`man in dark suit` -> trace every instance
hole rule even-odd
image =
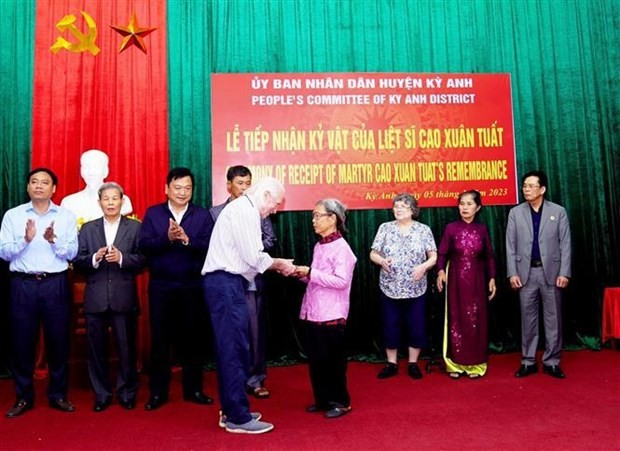
[[[547,186],[547,176],[541,171],[531,171],[522,177],[522,190],[526,201],[510,210],[506,232],[507,272],[512,288],[519,291],[521,314],[522,336],[522,357],[521,366],[514,376],[524,377],[537,372],[536,355],[539,333],[539,299],[542,299],[544,328],[546,340],[545,349],[542,359],[544,372],[556,378],[564,378],[565,374],[559,366],[562,347],[562,321],[561,304],[562,290],[568,285],[571,274],[571,236],[567,213],[563,207],[544,199]]]
[[[141,251],[145,254],[150,274],[149,285],[149,302],[151,341],[151,349],[149,363],[149,380],[150,396],[144,408],[150,411],[160,408],[168,399],[171,371],[171,346],[176,344],[176,353],[182,368],[183,400],[204,405],[212,404],[214,400],[202,391],[203,375],[206,341],[204,331],[208,318],[202,292],[201,270],[208,248],[213,226],[213,221],[207,210],[191,203],[194,185],[194,174],[187,168],[180,167],[171,169],[167,177],[165,188],[167,201],[148,208],[141,228],[139,244]]]
[[[246,291],[246,296],[249,312],[250,375],[246,385],[246,391],[258,398],[268,398],[270,394],[265,385],[267,367],[266,362],[266,315],[263,295],[264,289],[264,279],[262,274],[257,274],[254,280],[250,282]],[[209,211],[215,223],[222,210],[232,201],[240,196],[252,185],[252,173],[247,167],[238,165],[230,167],[227,172],[227,187],[230,197],[222,204],[212,207]],[[274,250],[276,243],[276,237],[271,220],[268,216],[261,219],[261,229],[264,252],[270,253]]]
[[[114,182],[103,183],[98,191],[99,203],[103,212],[103,217],[86,223],[81,228],[78,239],[79,245],[75,266],[86,274],[86,287],[84,297],[84,303],[89,351],[88,367],[91,384],[95,394],[94,412],[101,412],[111,404],[112,392],[108,371],[107,330],[110,326],[114,335],[119,363],[116,387],[116,395],[122,407],[129,410],[135,407],[138,379],[136,358],[136,337],[137,317],[139,308],[135,276],[143,268],[145,259],[139,251],[138,246],[140,222],[121,216],[124,194],[122,187]]]

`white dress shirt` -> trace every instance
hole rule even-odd
[[[219,216],[214,227],[207,255],[201,273],[203,274],[220,270],[241,275],[248,281],[252,281],[257,274],[265,271],[273,264],[273,260],[263,249],[261,226],[261,219],[259,211],[249,196],[244,195],[229,203]]]

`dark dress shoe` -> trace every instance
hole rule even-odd
[[[201,392],[196,392],[190,395],[185,395],[184,398],[185,401],[191,402],[202,405],[210,405],[214,403],[213,399],[207,395]]]
[[[388,378],[394,376],[398,373],[398,365],[394,363],[388,362],[379,373],[378,372],[377,378],[382,379]]]
[[[525,365],[523,363],[515,374],[515,377],[520,378],[525,377],[538,372],[538,368],[536,364],[530,365]]]
[[[135,399],[120,399],[119,402],[120,406],[126,410],[131,410],[135,408]]]
[[[155,410],[161,407],[166,401],[165,399],[159,396],[151,396],[147,402],[144,407],[146,411],[150,411]]]
[[[107,409],[111,404],[111,399],[106,399],[108,400],[100,401],[96,401],[93,407],[93,411],[96,412],[101,412]]]
[[[410,362],[408,365],[408,374],[411,378],[416,379],[421,379],[423,376],[417,364],[417,363]]]
[[[57,398],[59,399],[50,400],[49,404],[51,408],[65,412],[72,412],[76,410],[75,406],[69,401],[63,398]]]
[[[543,372],[553,377],[557,378],[562,379],[566,377],[559,365],[544,365],[543,368]]]
[[[313,404],[306,407],[306,412],[311,413],[324,412],[330,410],[330,408],[326,406],[316,405],[318,404]]]
[[[352,408],[350,406],[346,407],[342,407],[338,406],[333,408],[329,410],[325,413],[325,417],[331,419],[340,417],[350,412]]]
[[[6,416],[8,418],[14,418],[21,415],[29,410],[33,409],[33,405],[22,399],[17,401],[12,408],[7,411]]]

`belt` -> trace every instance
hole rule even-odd
[[[48,272],[33,273],[15,272],[11,272],[11,276],[19,278],[26,280],[35,280],[39,281],[61,276],[65,275],[67,272],[66,270],[61,272],[48,273]]]
[[[531,260],[531,262],[530,266],[533,267],[541,267],[543,266],[542,261],[538,260]]]
[[[346,319],[342,318],[334,320],[319,322],[314,323],[319,326],[335,326],[346,325]]]

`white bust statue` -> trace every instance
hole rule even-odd
[[[103,152],[96,149],[91,149],[83,153],[80,158],[80,174],[86,185],[84,189],[76,193],[68,195],[62,199],[61,205],[74,213],[80,223],[86,222],[104,216],[98,201],[98,190],[103,184],[109,172],[109,157]],[[125,195],[123,205],[121,209],[121,214],[124,215],[130,214],[133,210],[131,201],[127,195]]]

